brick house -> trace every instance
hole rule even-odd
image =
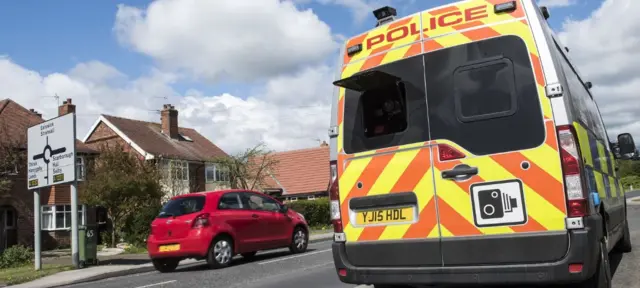
[[[274,153],[273,156],[278,163],[275,169],[265,181],[267,186],[261,189],[266,193],[277,197],[285,201],[310,200],[328,196],[328,187],[330,179],[329,158],[329,148],[327,143],[323,142],[320,147],[295,150]]]
[[[33,246],[33,214],[33,193],[27,189],[26,170],[25,165],[19,165],[10,171],[1,171],[12,183],[10,190],[0,195],[0,251],[16,244],[28,246]],[[42,249],[49,249],[70,245],[71,206],[70,208],[70,184],[61,184],[40,190],[42,234]],[[32,109],[27,109],[10,99],[0,100],[0,139],[4,141],[3,145],[8,145],[22,153],[26,153],[27,138],[26,134],[28,127],[44,122],[43,116]],[[77,162],[77,174],[80,182],[84,180],[85,163],[97,154],[96,150],[90,148],[80,141],[76,141]],[[81,226],[93,220],[91,210],[82,204],[79,208]],[[72,103],[71,99],[67,99],[58,109],[59,116],[75,112],[75,107]]]
[[[156,162],[164,172],[162,182],[168,196],[183,194],[193,192],[208,191],[226,187],[228,183],[228,175],[211,162],[214,158],[228,156],[225,152],[195,130],[190,128],[178,127],[178,112],[172,105],[166,104],[161,111],[160,123],[148,122],[106,115],[102,115],[98,118],[85,137],[83,142],[97,151],[106,145],[120,144],[140,158]]]

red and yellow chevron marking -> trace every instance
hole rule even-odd
[[[495,15],[492,7],[503,0],[473,0],[418,13],[350,39],[346,47],[362,43],[363,50],[352,57],[345,55],[341,78],[346,78],[358,72],[420,54],[505,35],[516,35],[524,41],[529,51],[532,67],[545,120],[546,136],[545,142],[537,148],[509,153],[486,156],[475,156],[451,141],[439,140],[347,155],[343,150],[343,120],[345,90],[340,88],[338,104],[338,148],[340,198],[344,230],[348,241],[363,241],[501,234],[565,230],[566,207],[561,167],[558,155],[558,142],[549,99],[545,95],[545,81],[538,51],[519,0],[517,10],[509,14]],[[470,197],[470,185],[474,183],[496,181],[519,178],[523,183],[528,221],[524,225],[480,228],[474,225]],[[418,197],[419,220],[413,224],[379,226],[362,228],[350,223],[351,212],[347,203],[350,198],[407,191],[414,191]],[[462,163],[472,166],[482,167],[478,175],[464,182],[444,180],[439,176],[441,172]],[[467,155],[464,160],[439,162],[436,143],[448,144]],[[525,171],[520,166],[523,161],[530,162],[530,168]],[[406,38],[396,39],[397,35],[404,35],[408,30]],[[362,189],[355,186],[359,181],[363,184]],[[471,19],[475,16],[480,17],[486,11],[486,17]],[[463,21],[456,20],[462,14]],[[483,10],[485,6],[492,9]]]

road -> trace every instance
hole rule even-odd
[[[209,270],[202,264],[198,263],[179,268],[175,273],[163,274],[152,272],[110,279],[78,285],[71,286],[67,288],[145,288],[211,287],[248,288],[291,288],[295,287],[314,288],[338,288],[347,287],[354,288],[354,285],[347,285],[340,282],[337,277],[333,265],[330,249],[331,241],[310,244],[309,250],[306,254],[290,255],[287,251],[281,250],[257,255],[255,260],[248,262],[239,258],[233,266],[220,270]],[[634,247],[634,252],[622,255],[611,255],[612,264],[615,271],[613,287],[640,287],[640,241],[640,205],[629,205],[628,209]]]

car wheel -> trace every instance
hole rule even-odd
[[[213,242],[209,249],[207,257],[207,263],[210,268],[216,269],[225,267],[229,265],[234,254],[233,245],[231,241],[228,237],[217,237]]]
[[[177,267],[179,263],[179,260],[175,259],[153,259],[152,261],[154,268],[158,271],[162,273],[166,273],[173,272]]]
[[[254,252],[243,253],[241,254],[243,258],[248,259],[253,259],[257,252],[254,251]]]
[[[293,253],[303,253],[307,250],[308,242],[308,234],[305,229],[304,229],[300,227],[296,227],[294,230],[292,237],[292,241],[290,247],[290,251]]]
[[[601,239],[600,243],[598,265],[594,275],[581,285],[581,287],[586,288],[612,288],[611,278],[612,279],[607,247],[605,239]]]

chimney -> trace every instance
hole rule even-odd
[[[325,141],[323,141],[320,145],[320,147],[325,147],[329,146],[327,142]]]
[[[162,132],[166,135],[173,139],[177,139],[179,135],[178,128],[178,112],[173,105],[169,104],[164,104],[161,113],[161,120]]]
[[[38,112],[34,109],[30,109],[29,111],[34,114],[41,118],[42,118],[42,114]]]
[[[70,113],[74,113],[76,109],[76,107],[73,103],[72,105],[72,99],[70,98],[66,98],[68,99],[64,101],[62,105],[58,107],[58,116],[62,116]]]

